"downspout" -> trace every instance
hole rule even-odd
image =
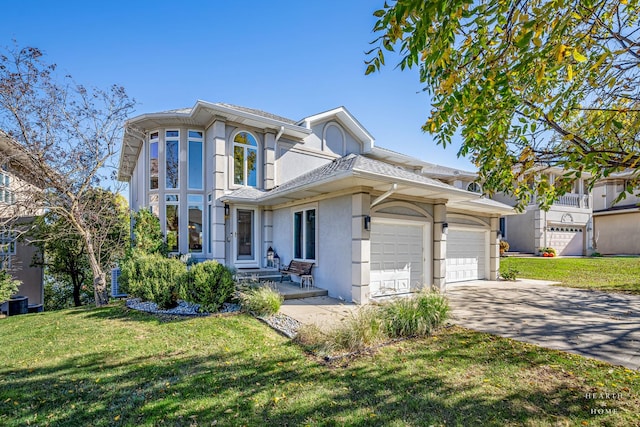
[[[388,191],[383,194],[375,199],[373,202],[371,202],[370,208],[372,208],[397,191],[398,186],[397,183],[393,183]]]
[[[277,134],[276,135],[275,139],[275,143],[277,143],[283,134],[285,129],[284,130],[284,126],[280,126],[280,128]]]

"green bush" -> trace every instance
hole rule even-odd
[[[247,311],[259,316],[268,316],[278,312],[284,299],[279,293],[268,286],[261,286],[261,287],[249,289],[241,297],[242,306]]]
[[[133,245],[138,251],[150,254],[157,253],[166,256],[169,252],[162,233],[159,219],[149,209],[142,209],[133,214]]]
[[[224,302],[229,300],[233,294],[235,289],[232,272],[225,266],[215,261],[207,261],[193,265],[183,277],[181,283],[180,294],[181,298],[187,301],[200,304],[202,310],[210,312],[218,311]]]
[[[122,290],[132,296],[155,302],[160,308],[171,308],[177,305],[181,280],[186,271],[186,266],[177,259],[166,258],[159,254],[146,254],[135,249],[121,264],[121,275],[119,281]]]
[[[18,290],[18,288],[21,283],[20,281],[14,279],[10,273],[4,269],[0,269],[0,303],[1,303],[11,298]]]
[[[510,268],[504,268],[500,270],[500,277],[505,280],[511,281],[515,281],[517,276],[520,272],[516,269],[512,267],[508,267]]]
[[[389,338],[394,338],[429,335],[433,330],[442,325],[448,316],[449,310],[448,302],[443,295],[433,292],[421,292],[410,298],[400,298],[381,305],[380,308],[384,322],[384,326],[386,333]]]

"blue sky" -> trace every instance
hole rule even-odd
[[[235,104],[260,109],[294,119],[298,119],[343,105],[363,124],[376,139],[377,145],[412,155],[427,161],[470,170],[474,169],[469,160],[457,158],[457,146],[441,147],[419,129],[430,111],[429,96],[421,91],[417,70],[401,71],[394,68],[399,58],[388,58],[387,68],[374,75],[365,76],[364,54],[375,35],[371,32],[376,19],[371,15],[385,0],[250,1],[246,0],[175,1],[155,0],[67,1],[22,0],[4,3],[2,7],[3,22],[0,32],[2,43],[9,46],[14,37],[20,46],[31,45],[44,50],[47,61],[56,63],[62,72],[70,74],[81,84],[104,87],[114,83],[123,85],[138,102],[136,114],[193,106],[197,99]]]

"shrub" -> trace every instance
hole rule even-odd
[[[556,250],[553,248],[549,247],[545,247],[540,250],[542,256],[545,257],[555,257],[557,254]]]
[[[299,330],[295,340],[308,350],[322,355],[338,352],[355,352],[380,343],[396,338],[427,335],[443,324],[448,317],[449,307],[446,298],[440,294],[428,292],[422,292],[410,298],[403,298],[384,303],[377,306],[372,305],[363,307],[339,324],[325,331],[320,330],[317,326],[304,327]]]
[[[0,303],[1,303],[11,298],[18,290],[18,288],[21,283],[20,281],[14,279],[10,273],[4,269],[0,269]]]
[[[394,300],[383,305],[380,308],[383,314],[384,324],[386,333],[390,338],[394,338],[429,335],[433,330],[442,325],[448,316],[449,310],[448,302],[443,295],[433,292],[421,292],[410,298],[402,298]]]
[[[510,247],[509,243],[505,240],[500,240],[499,247],[500,255],[504,255],[505,253],[505,252],[509,251]]]
[[[249,289],[241,297],[242,306],[247,311],[259,316],[268,316],[278,312],[284,299],[279,293],[268,286],[261,286],[261,287]]]
[[[379,308],[374,306],[366,306],[361,308],[354,314],[346,319],[336,327],[329,331],[328,336],[330,345],[328,347],[334,351],[351,352],[359,351],[363,349],[383,342],[387,339],[383,322],[381,318]]]
[[[159,219],[149,209],[142,209],[134,214],[133,237],[133,245],[138,251],[150,254],[157,253],[166,256],[169,252],[162,233]]]
[[[504,279],[505,280],[511,281],[515,281],[517,276],[520,272],[513,267],[507,267],[509,268],[504,268],[500,270],[500,277]]]
[[[166,258],[158,254],[145,254],[135,249],[123,262],[121,266],[121,275],[119,281],[121,288],[130,295],[154,302],[161,308],[170,308],[176,306],[179,294],[179,285],[182,277],[186,271],[186,266],[177,259]]]
[[[224,302],[229,300],[233,294],[235,289],[232,272],[225,266],[215,261],[207,261],[193,265],[183,277],[181,283],[180,294],[181,298],[187,301],[200,304],[202,310],[212,312],[218,311]]]

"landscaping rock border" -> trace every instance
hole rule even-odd
[[[181,300],[178,301],[178,305],[176,307],[169,309],[159,309],[156,303],[148,301],[143,301],[139,298],[126,299],[126,307],[136,310],[154,314],[202,317],[211,315],[222,314],[227,314],[239,312],[241,308],[240,305],[231,303],[224,303],[222,308],[217,313],[201,312],[200,309],[200,305]]]

